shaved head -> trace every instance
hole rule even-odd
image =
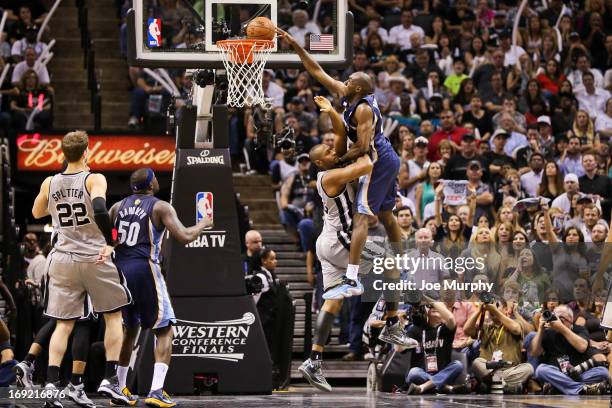
[[[318,144],[311,148],[310,153],[309,151],[309,156],[312,163],[315,163],[315,161],[320,160],[326,149],[324,148],[328,147],[327,145],[323,144]]]
[[[351,75],[355,81],[355,85],[361,87],[363,93],[368,94],[372,93],[374,90],[374,84],[371,77],[367,74],[363,72],[357,72]]]

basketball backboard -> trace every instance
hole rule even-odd
[[[134,0],[127,17],[128,39],[128,57],[130,65],[148,67],[223,68],[216,42],[223,39],[245,37],[244,29],[250,20],[259,16],[268,17],[276,26],[295,33],[294,37],[303,42],[307,51],[325,68],[342,68],[351,63],[353,50],[352,44],[353,18],[347,7],[347,0],[322,1],[274,0]],[[274,48],[265,67],[270,68],[297,68],[303,65],[295,52],[282,41],[276,39]]]

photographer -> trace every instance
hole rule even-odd
[[[591,368],[581,373],[577,381],[568,376],[573,367],[586,361],[595,353],[589,349],[589,335],[585,328],[573,324],[573,314],[569,306],[561,305],[555,308],[553,313],[544,313],[541,318],[537,333],[531,344],[531,354],[535,357],[539,357],[540,364],[535,371],[535,378],[542,384],[544,393],[550,392],[551,386],[567,395],[576,395],[580,394],[597,395],[605,393],[608,376],[608,371],[606,367],[600,366]]]
[[[310,185],[310,171],[311,163],[308,153],[302,153],[297,157],[298,165],[298,172],[291,175],[283,184],[281,188],[280,201],[280,205],[283,215],[283,223],[289,234],[297,245],[300,241],[305,242],[307,237],[298,235],[300,221],[307,217],[312,210],[314,195],[313,189]]]
[[[490,386],[493,370],[487,367],[487,363],[494,362],[499,363],[504,387],[504,393],[513,394],[521,394],[524,385],[533,374],[533,367],[528,363],[521,363],[521,352],[523,333],[520,324],[503,313],[494,303],[475,306],[476,312],[471,315],[464,326],[465,333],[476,339],[480,333],[480,356],[474,360],[472,367],[475,376],[480,382]],[[490,321],[485,321],[483,315],[488,312]],[[477,326],[484,322],[483,327]]]
[[[464,368],[460,361],[452,361],[451,356],[453,349],[453,344],[456,328],[456,323],[453,315],[443,303],[426,298],[431,303],[424,306],[427,310],[425,327],[414,324],[407,331],[408,336],[418,341],[419,345],[412,353],[411,368],[406,377],[406,383],[410,384],[407,394],[423,394],[431,391],[435,388],[437,392],[448,393],[459,393],[467,391],[466,384],[452,385]]]

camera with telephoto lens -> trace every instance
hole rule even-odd
[[[552,311],[548,310],[544,310],[542,313],[542,319],[548,323],[557,320],[557,316]]]
[[[427,311],[425,305],[421,304],[423,299],[423,292],[416,290],[408,290],[404,292],[404,303],[411,305],[409,316],[409,320],[416,326],[420,327],[425,325],[427,321]]]
[[[280,148],[285,150],[290,149],[295,147],[294,133],[295,133],[294,129],[290,126],[286,126],[277,134],[273,135],[273,146],[276,148]]]
[[[507,368],[512,366],[512,362],[508,361],[501,360],[497,361],[487,361],[486,364],[486,368],[492,370],[498,369]]]
[[[265,104],[256,106],[253,112],[253,124],[256,135],[255,142],[255,147],[258,148],[264,147],[271,143],[274,137],[273,132],[273,115],[274,117],[273,107],[270,101],[267,99]]]
[[[245,283],[247,294],[253,295],[256,294],[260,293],[263,289],[263,282],[261,278],[259,276],[255,275],[249,275],[245,276]]]
[[[489,304],[494,303],[495,299],[494,295],[488,292],[481,292],[479,295],[479,300],[485,304]]]

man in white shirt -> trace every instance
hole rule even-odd
[[[401,24],[397,26],[392,27],[389,34],[389,43],[397,45],[401,50],[407,50],[411,49],[411,43],[410,38],[413,33],[418,33],[422,39],[425,35],[424,30],[420,27],[412,24],[413,18],[412,10],[408,9],[403,9],[401,16]]]
[[[582,89],[576,92],[576,97],[579,103],[580,108],[586,111],[593,120],[600,116],[604,115],[606,101],[610,98],[610,93],[604,89],[595,87],[594,76],[592,72],[587,71],[582,74],[582,79],[583,85]]]
[[[385,28],[381,26],[381,21],[380,17],[374,17],[368,21],[368,25],[361,30],[360,34],[365,42],[368,36],[372,33],[377,33],[381,38],[384,45],[388,42],[389,34]]]
[[[21,80],[24,73],[31,69],[35,71],[38,77],[39,84],[43,85],[47,85],[50,83],[49,74],[46,66],[42,65],[39,66],[38,69],[34,69],[35,61],[36,63],[37,55],[35,49],[31,47],[28,47],[25,52],[25,59],[17,64],[16,65],[13,71],[11,79],[12,84],[16,86]]]
[[[571,82],[573,89],[575,93],[583,89],[582,77],[585,72],[590,72],[593,74],[594,82],[596,88],[604,88],[603,76],[599,70],[595,68],[590,68],[590,61],[588,56],[584,55],[580,55],[576,61],[576,69],[567,76],[567,80]]]
[[[600,135],[600,137],[608,138],[612,138],[612,97],[606,101],[605,109],[604,113],[596,118],[595,125],[595,129]]]
[[[551,205],[551,208],[559,208],[565,213],[569,214],[571,207],[571,201],[573,196],[579,193],[579,182],[578,178],[575,174],[571,173],[564,176],[564,188],[565,192],[554,199]]]
[[[525,135],[516,131],[516,125],[513,116],[507,112],[503,112],[500,119],[500,125],[499,129],[505,130],[510,136],[507,140],[506,144],[504,147],[504,152],[507,156],[511,157],[515,157],[515,150],[521,147],[529,145],[527,139]],[[491,149],[494,149],[493,141],[495,137],[492,137],[489,142]]]
[[[46,44],[37,40],[38,26],[29,26],[26,30],[25,35],[23,38],[14,42],[11,49],[11,54],[12,58],[16,61],[20,61],[24,58],[24,54],[27,48],[31,47],[35,49],[37,57],[41,55],[47,47]]]
[[[521,175],[520,179],[523,189],[529,196],[534,197],[538,197],[538,189],[542,178],[544,166],[544,157],[541,153],[537,152],[533,152],[529,160],[530,171],[522,175]]]
[[[527,52],[523,48],[519,46],[515,46],[511,44],[511,39],[512,33],[510,29],[506,29],[500,33],[499,37],[501,50],[505,53],[504,61],[504,65],[512,67],[516,64],[521,56]]]
[[[264,97],[272,99],[272,105],[274,109],[281,108],[281,110],[284,106],[284,98],[285,90],[279,85],[274,81],[275,77],[274,71],[270,69],[265,69],[263,75],[262,87],[264,92]]]
[[[312,34],[321,34],[320,30],[316,23],[309,21],[309,17],[307,11],[300,9],[293,11],[292,20],[294,25],[290,27],[287,31],[294,37],[296,41],[301,47],[305,47],[306,42],[305,39],[305,35],[309,33]]]

